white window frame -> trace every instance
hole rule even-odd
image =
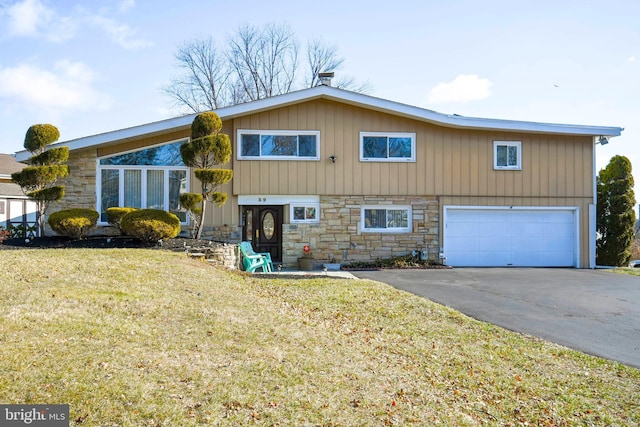
[[[362,232],[369,233],[412,233],[412,207],[409,205],[363,205],[361,208],[360,228]],[[379,228],[365,228],[365,210],[407,210],[407,227]]]
[[[359,143],[360,161],[365,162],[416,162],[416,133],[396,132],[359,132]],[[364,156],[364,137],[368,136],[377,137],[387,137],[387,153],[388,151],[388,138],[411,138],[411,158],[390,157],[382,158],[373,158]]]
[[[169,171],[177,170],[185,172],[186,180],[186,191],[190,191],[190,169],[186,166],[167,166],[151,165],[147,166],[127,165],[101,165],[100,161],[104,159],[129,153],[148,149],[163,145],[172,144],[181,140],[176,140],[137,149],[120,152],[99,157],[96,160],[96,209],[101,215],[102,209],[101,205],[102,201],[101,195],[102,187],[102,170],[118,170],[118,206],[123,207],[125,198],[124,191],[124,170],[141,170],[141,209],[146,208],[147,192],[147,171],[152,170],[163,170],[163,192],[164,210],[169,211],[170,196],[169,179]],[[189,218],[187,214],[185,221],[181,221],[181,225],[189,225]],[[102,221],[100,216],[97,225],[108,225],[108,222]]]
[[[308,161],[320,161],[320,130],[266,130],[244,129],[237,129],[236,146],[237,160],[285,160]],[[242,135],[257,135],[261,138],[266,135],[281,136],[292,136],[311,135],[316,137],[316,156],[312,157],[288,156],[275,156],[263,155],[261,154],[257,156],[242,156]]]
[[[319,203],[294,203],[293,201],[290,205],[290,223],[319,223],[320,217],[320,207]],[[305,211],[305,219],[295,219],[294,212],[296,208],[303,208]],[[307,219],[306,216],[308,209],[315,209],[315,218]]]
[[[522,170],[522,145],[521,141],[494,141],[493,148],[493,153],[494,163],[493,161],[494,170]],[[504,166],[498,165],[498,155],[497,150],[499,146],[506,146],[508,151],[508,147],[517,147],[517,165],[510,165]],[[507,158],[508,160],[508,153]]]

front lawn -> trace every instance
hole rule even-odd
[[[283,426],[504,425],[638,425],[640,421],[640,371],[482,323],[442,306],[373,281],[336,279],[265,279],[219,270],[179,253],[141,249],[45,249],[1,251],[0,264],[0,403],[69,403],[71,410],[71,425],[112,426],[278,425]]]

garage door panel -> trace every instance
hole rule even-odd
[[[545,266],[554,267],[575,266],[577,245],[575,210],[554,210],[534,209],[528,210],[507,208],[503,209],[462,209],[448,208],[445,215],[444,240],[447,263],[454,266]]]

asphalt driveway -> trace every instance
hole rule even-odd
[[[398,270],[354,272],[354,276],[380,281],[455,309],[474,318],[512,330],[536,336],[590,354],[618,361],[628,365],[640,368],[640,277],[622,275],[600,270],[520,268],[461,268],[449,270]]]

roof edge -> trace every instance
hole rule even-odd
[[[447,127],[467,129],[545,133],[566,135],[601,136],[613,137],[621,135],[622,127],[577,125],[469,117],[452,114],[444,114],[435,111],[324,85],[318,86],[268,98],[222,108],[215,110],[223,120],[320,98],[333,100],[392,114],[398,115]],[[160,133],[179,128],[190,126],[197,113],[191,114],[159,121],[57,143],[51,146],[68,146],[70,151],[105,144],[111,142],[136,138],[147,134]],[[16,153],[16,161],[28,160],[30,154],[26,151],[20,151]]]

